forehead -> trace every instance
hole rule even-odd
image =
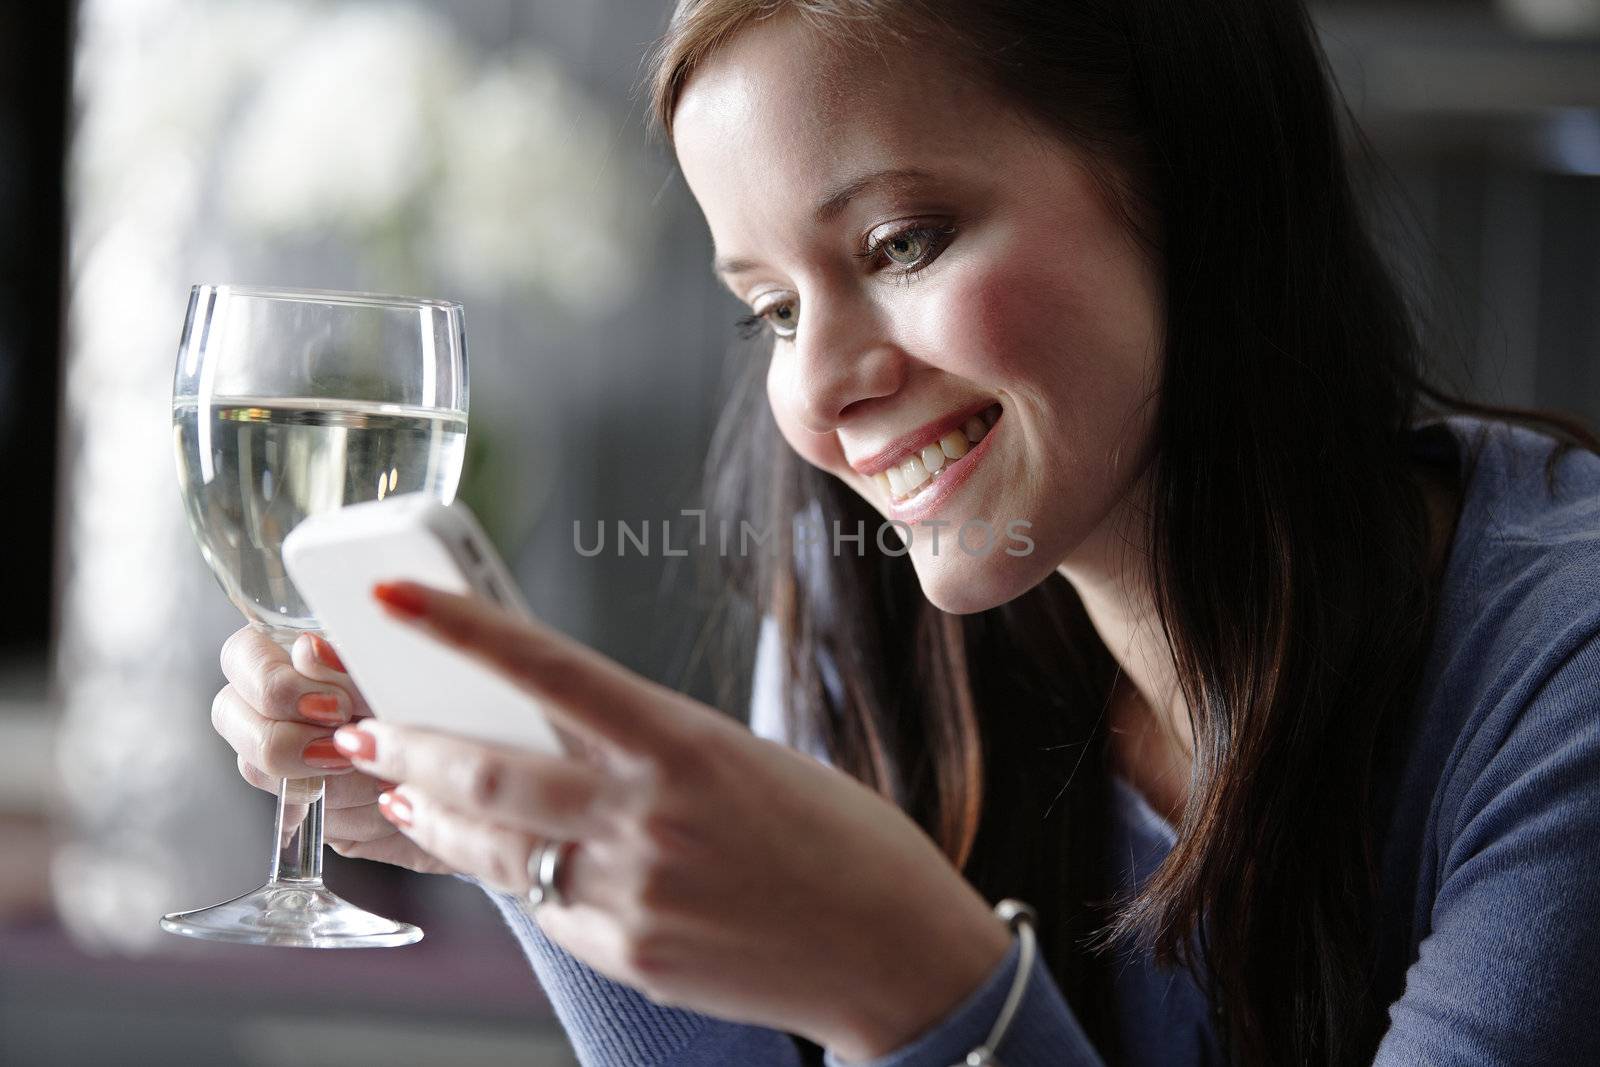
[[[1021,149],[1028,138],[1009,109],[954,64],[921,45],[911,43],[853,47],[831,43],[796,17],[777,17],[749,25],[714,52],[689,80],[675,114],[674,139],[682,172],[703,209],[721,251],[734,252],[726,243],[742,244],[744,233],[810,224],[812,208],[822,196],[867,173],[885,169],[917,170],[958,180],[976,178]]]

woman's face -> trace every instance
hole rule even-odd
[[[1025,121],[922,49],[832,51],[793,18],[773,18],[744,29],[693,75],[675,113],[675,142],[681,169],[708,222],[721,278],[773,337],[767,392],[777,424],[799,456],[846,482],[885,517],[908,524],[908,551],[928,599],[944,610],[963,613],[994,607],[1026,591],[1057,567],[1103,551],[1118,511],[1147,465],[1160,368],[1161,298],[1157,273],[1088,172],[1081,151]]]

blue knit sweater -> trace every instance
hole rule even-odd
[[[1382,1065],[1600,1064],[1600,1039],[1590,983],[1600,964],[1600,457],[1574,450],[1560,462],[1556,497],[1546,495],[1543,467],[1548,437],[1455,415],[1433,446],[1482,447],[1466,493],[1441,592],[1440,611],[1410,735],[1384,786],[1392,800],[1383,849],[1377,990],[1389,1006],[1389,1026],[1375,1060]],[[597,974],[544,936],[517,898],[491,894],[516,933],[584,1067],[800,1066],[798,1046],[782,1032],[655,1005],[639,993]],[[1116,971],[1115,1022],[1124,1064],[1178,1067],[1222,1062],[1202,997],[1188,978],[1136,956]],[[1035,962],[1019,1013],[999,1054],[1006,1067],[1089,1067],[1103,1063],[1043,963]],[[949,1067],[986,1038],[1016,973],[1016,943],[990,976],[939,1024],[869,1067]],[[1143,881],[1169,850],[1174,830],[1118,778],[1112,832],[1120,836],[1129,880]],[[768,632],[759,655],[752,728],[769,736],[777,734],[775,648]],[[830,1052],[827,1067],[848,1067]]]

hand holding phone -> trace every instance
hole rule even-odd
[[[377,718],[563,756],[569,749],[533,698],[496,672],[392,619],[372,596],[373,585],[386,580],[412,580],[447,591],[480,596],[526,618],[532,616],[510,573],[468,508],[459,502],[447,505],[422,492],[352,505],[310,517],[289,534],[284,546],[285,567]]]

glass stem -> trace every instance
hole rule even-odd
[[[300,779],[283,779],[280,783],[275,830],[276,849],[269,873],[269,884],[322,885],[324,777]]]

